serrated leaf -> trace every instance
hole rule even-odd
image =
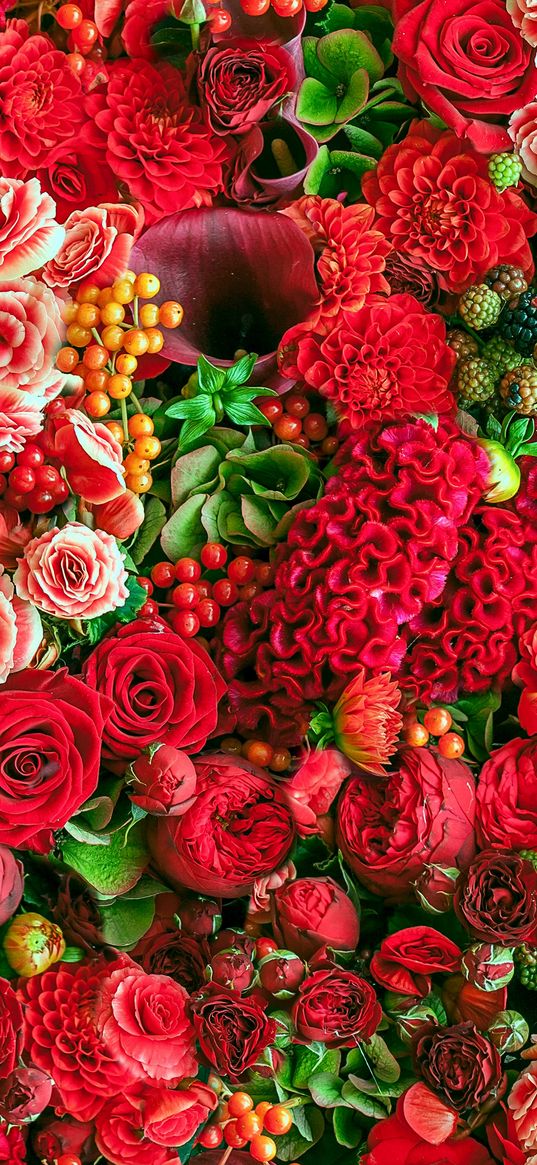
[[[202,355],[199,356],[197,365],[197,369],[199,385],[203,393],[211,395],[220,392],[226,380],[226,370],[217,367],[212,364]]]
[[[147,497],[145,504],[145,513],[144,520],[137,533],[135,541],[131,549],[132,558],[136,566],[140,565],[156,541],[166,520],[166,509],[161,500],[155,497]]]

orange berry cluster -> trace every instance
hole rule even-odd
[[[464,740],[459,733],[450,731],[453,722],[451,714],[448,709],[441,707],[433,707],[426,712],[421,723],[415,718],[404,729],[404,739],[406,743],[415,747],[423,747],[427,745],[431,736],[437,739],[437,747],[441,755],[447,758],[455,759],[463,755],[465,748]]]
[[[308,449],[312,443],[320,444],[320,449],[315,451],[324,456],[333,456],[339,447],[339,441],[336,436],[330,435],[327,421],[323,414],[310,411],[310,403],[306,395],[297,391],[288,393],[285,397],[258,397],[254,403],[270,423],[276,436],[283,442],[290,442]]]
[[[265,1101],[259,1103],[255,1106],[252,1098],[246,1091],[239,1091],[232,1094],[225,1105],[221,1105],[218,1116],[204,1127],[198,1138],[198,1143],[204,1148],[215,1149],[224,1143],[230,1148],[242,1149],[248,1144],[250,1154],[254,1161],[261,1163],[272,1161],[277,1154],[277,1145],[272,1137],[286,1134],[291,1128],[293,1123],[292,1112],[283,1104],[273,1105]]]
[[[289,768],[291,761],[291,755],[288,749],[284,748],[274,749],[268,742],[255,738],[248,739],[243,742],[237,737],[229,736],[223,738],[220,744],[222,751],[232,755],[240,755],[257,767],[270,769],[274,772],[282,772]]]

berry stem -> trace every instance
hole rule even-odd
[[[144,413],[143,407],[141,403],[136,396],[132,390],[130,394],[130,398],[135,408],[138,413]]]
[[[127,411],[126,398],[121,398],[120,401],[121,417],[121,421],[123,429],[125,440],[127,440],[128,430],[128,415]]]
[[[227,1162],[233,1151],[233,1146],[228,1146],[225,1150],[221,1157],[215,1165],[226,1165]]]

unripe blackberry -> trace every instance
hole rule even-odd
[[[447,331],[447,343],[456,354],[458,361],[470,356],[476,356],[479,350],[477,340],[462,329],[454,328]]]
[[[467,324],[476,330],[482,330],[495,324],[499,318],[502,306],[502,301],[499,295],[485,284],[475,284],[464,292],[460,299],[458,309],[460,315]]]
[[[459,403],[461,407],[488,400],[494,393],[495,385],[494,370],[487,360],[477,357],[467,357],[458,364],[456,375],[457,386],[460,396]]]
[[[537,365],[525,363],[506,373],[500,383],[500,394],[507,407],[515,410],[524,416],[537,415]]]
[[[537,870],[537,850],[525,849],[519,851],[519,856],[523,859],[529,861]]]
[[[522,294],[527,290],[528,286],[523,270],[519,267],[503,264],[490,269],[485,276],[485,283],[501,297],[503,301],[508,301]]]
[[[512,186],[517,186],[520,179],[522,168],[522,164],[520,159],[515,153],[495,153],[490,156],[488,166],[489,178],[497,190],[501,192]]]
[[[505,340],[501,336],[495,335],[485,343],[482,349],[482,356],[490,363],[494,370],[495,374],[498,378],[502,376],[507,372],[517,367],[524,362],[524,358]]]
[[[537,341],[537,288],[532,286],[518,296],[514,303],[509,303],[502,316],[499,326],[500,335],[513,344],[516,349],[524,356],[530,356]]]
[[[527,944],[523,944],[514,951],[514,960],[518,970],[518,973],[521,984],[529,990],[537,990],[537,948]]]

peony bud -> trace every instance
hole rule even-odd
[[[476,987],[485,992],[494,991],[507,985],[513,977],[514,971],[513,950],[489,943],[476,943],[469,947],[464,953],[461,964],[461,970],[466,979]]]
[[[4,938],[3,945],[6,957],[11,967],[21,976],[31,977],[44,971],[63,956],[66,944],[59,926],[39,914],[30,912],[18,916],[12,921]]]
[[[260,961],[258,969],[260,983],[264,990],[276,998],[288,999],[293,997],[304,977],[306,969],[304,962],[292,952],[284,950],[278,950],[266,956]]]
[[[456,881],[459,876],[459,870],[454,867],[447,867],[431,864],[424,867],[423,871],[414,884],[415,893],[421,907],[429,913],[434,914],[444,913],[451,909]]]
[[[476,441],[486,452],[489,462],[488,487],[483,496],[485,501],[489,503],[502,503],[515,496],[519,489],[521,477],[520,469],[511,454],[499,441],[481,438]]]
[[[508,1053],[514,1053],[521,1049],[529,1038],[529,1026],[523,1016],[515,1011],[506,1010],[498,1013],[488,1029],[487,1034],[493,1044],[501,1054]]]
[[[65,1154],[75,1154],[86,1164],[97,1159],[97,1151],[94,1144],[93,1136],[95,1127],[93,1123],[82,1123],[68,1116],[58,1118],[52,1117],[47,1124],[36,1130],[33,1136],[33,1147],[38,1160],[53,1161]]]
[[[213,900],[199,897],[188,899],[180,905],[177,914],[181,927],[188,934],[196,938],[207,938],[214,934],[218,931],[222,921],[220,904]]]
[[[143,522],[145,513],[144,506],[139,496],[127,489],[123,494],[103,504],[96,505],[92,507],[96,527],[112,535],[120,540],[124,540],[132,536],[139,528]]]
[[[439,1025],[438,1017],[433,1009],[426,1002],[422,1002],[407,1011],[405,1015],[399,1015],[397,1022],[397,1032],[402,1042],[406,1044],[410,1043],[415,1035],[423,1025],[431,1024]]]
[[[226,929],[219,932],[218,936],[211,941],[211,951],[213,955],[221,951],[233,948],[242,952],[251,960],[253,957],[255,949],[255,942],[245,931]]]
[[[220,950],[212,957],[210,967],[210,976],[212,981],[228,989],[241,994],[246,991],[252,985],[255,974],[254,966],[244,951],[236,948],[225,950]]]
[[[2,1082],[2,1087],[0,1091],[0,1117],[12,1125],[21,1125],[32,1121],[43,1112],[48,1105],[52,1096],[53,1081],[47,1074],[39,1069],[21,1067],[16,1069],[8,1080]]]
[[[150,755],[143,754],[134,761],[127,772],[128,791],[131,801],[146,812],[158,816],[178,816],[186,812],[195,801],[197,779],[195,767],[187,754],[170,745],[159,745],[150,749]]]

